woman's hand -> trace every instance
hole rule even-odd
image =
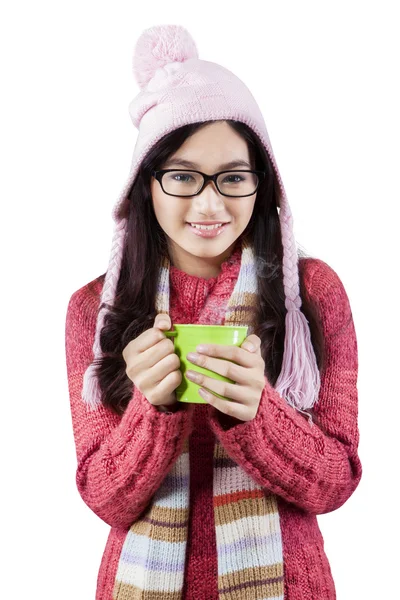
[[[226,377],[237,383],[230,383],[212,378],[195,371],[187,370],[185,374],[187,378],[200,385],[199,393],[205,401],[227,415],[244,422],[254,419],[257,413],[265,383],[264,373],[265,363],[261,355],[261,339],[254,334],[250,334],[240,347],[215,344],[201,345],[196,347],[197,353],[188,353],[187,358],[190,362]],[[215,392],[230,400],[225,400],[211,393]],[[252,352],[251,345],[255,348]]]
[[[175,351],[173,341],[166,338],[163,331],[171,328],[171,320],[169,314],[158,314],[155,318],[154,326],[146,330],[136,338],[130,341],[121,352],[126,364],[126,374],[149,402],[162,412],[174,412],[180,408],[177,399],[175,390],[182,381],[182,374],[180,370],[180,360]]]

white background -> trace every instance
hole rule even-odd
[[[1,12],[1,131],[2,357],[2,592],[3,597],[89,600],[95,597],[96,578],[109,527],[85,506],[75,487],[75,451],[70,414],[64,351],[64,331],[67,303],[73,292],[107,270],[113,227],[111,212],[127,176],[137,132],[129,118],[128,103],[139,91],[131,72],[132,48],[143,29],[158,24],[181,24],[191,32],[203,59],[217,62],[232,70],[248,85],[262,109],[293,214],[296,240],[303,249],[327,262],[340,275],[350,299],[358,338],[360,456],[364,468],[362,481],[353,496],[338,511],[318,517],[339,600],[372,599],[396,596],[399,523],[397,495],[399,392],[398,242],[399,170],[399,25],[396,2],[249,1],[245,2],[155,2],[71,0],[64,2],[10,2]]]

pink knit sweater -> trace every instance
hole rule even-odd
[[[362,468],[358,453],[357,341],[348,297],[338,275],[322,259],[300,258],[300,271],[309,297],[317,304],[322,322],[327,355],[325,369],[321,374],[321,389],[317,405],[318,425],[310,426],[306,418],[287,404],[266,379],[257,415],[252,421],[237,423],[209,405],[188,405],[174,414],[160,413],[136,388],[122,418],[101,406],[97,412],[87,411],[80,397],[83,374],[91,361],[97,311],[104,274],[78,290],[69,299],[66,321],[66,354],[70,402],[77,460],[76,483],[81,497],[91,510],[111,527],[98,574],[96,600],[113,600],[113,588],[119,557],[128,529],[146,507],[168,471],[181,452],[184,439],[190,435],[190,496],[191,502],[184,595],[185,600],[217,600],[217,557],[212,498],[212,460],[214,436],[217,436],[232,458],[260,484],[277,495],[283,544],[285,600],[334,600],[337,596],[316,515],[336,510],[345,503],[357,487],[362,475]],[[225,306],[232,292],[240,266],[240,252],[237,248],[230,258],[224,262],[218,276],[208,280],[187,274],[172,266],[170,271],[171,291],[170,313],[173,323],[211,323],[212,315],[201,311],[207,295],[213,294],[215,309]]]

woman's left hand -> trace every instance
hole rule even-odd
[[[187,358],[190,362],[228,378],[237,383],[221,381],[192,370],[187,370],[184,376],[200,385],[199,393],[205,401],[227,415],[244,422],[254,419],[257,413],[265,383],[264,373],[265,363],[261,355],[261,339],[254,334],[250,334],[240,347],[215,344],[200,345],[196,347],[197,353],[188,353]],[[215,396],[213,392],[230,399],[228,400]],[[255,349],[252,351],[249,344]]]

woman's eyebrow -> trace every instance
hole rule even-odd
[[[194,169],[198,169],[198,165],[192,162],[185,159],[177,158],[169,158],[164,165],[164,168],[168,168],[171,165],[179,165],[183,167],[193,168]],[[231,169],[239,166],[244,167],[251,169],[251,166],[248,161],[241,159],[237,159],[220,165],[216,168],[219,170]]]

